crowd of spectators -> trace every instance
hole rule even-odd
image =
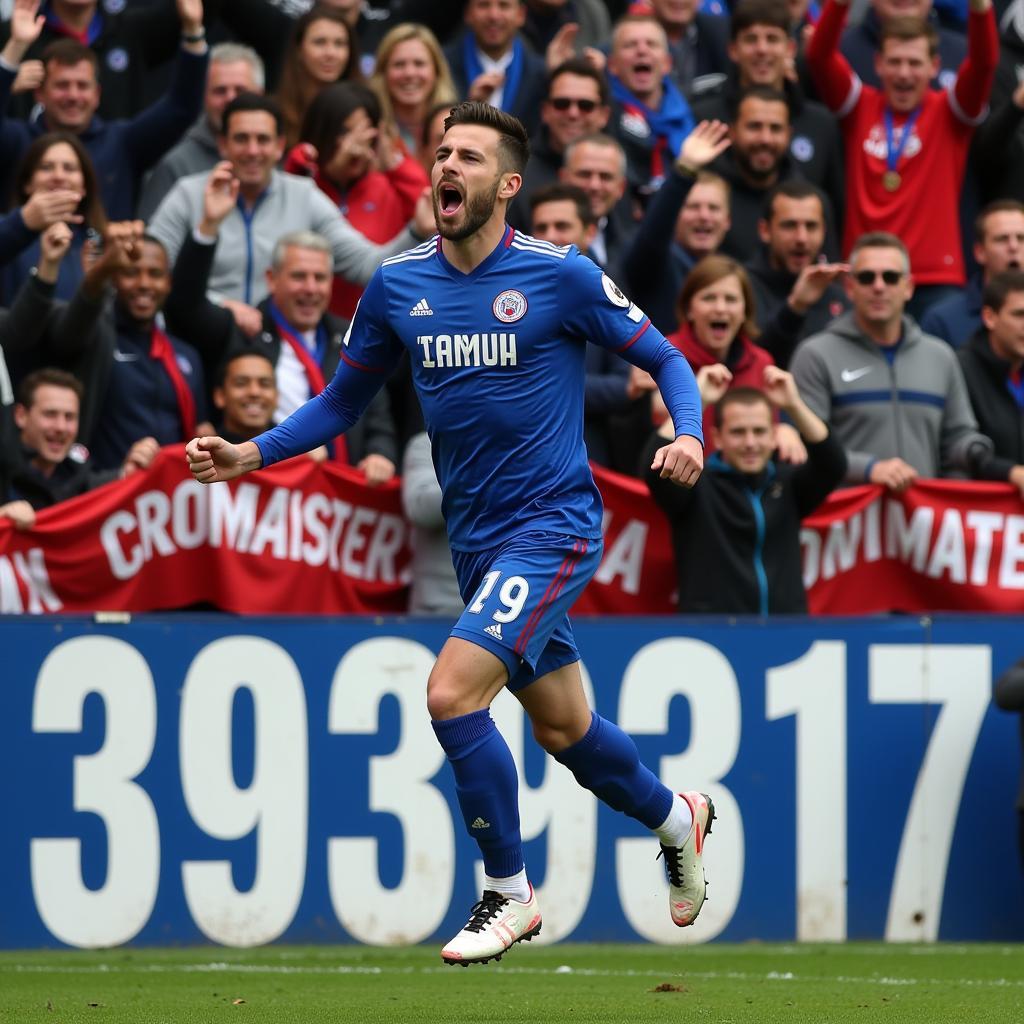
[[[652,378],[594,345],[586,353],[585,439],[592,462],[644,479],[670,520],[680,568],[680,607],[712,611],[803,611],[798,522],[837,485],[872,482],[899,492],[921,477],[952,476],[1024,484],[1024,6],[1016,0],[586,0],[0,0],[0,152],[6,208],[0,224],[0,516],[29,529],[38,510],[149,465],[159,448],[209,430],[242,441],[284,418],[329,381],[363,287],[381,261],[434,235],[428,173],[448,109],[463,97],[489,102],[520,117],[532,135],[530,162],[508,218],[518,230],[587,252],[691,362],[705,403],[708,470],[691,494],[668,489],[648,468],[654,448],[673,428]],[[414,610],[450,611],[455,605],[426,433],[405,364],[346,437],[310,457],[352,465],[372,487],[402,475],[404,506],[418,536]],[[768,523],[767,549],[759,572],[751,544]]]

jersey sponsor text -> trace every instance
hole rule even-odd
[[[423,367],[427,369],[491,366],[517,366],[516,333],[492,333],[421,335],[417,336],[417,343],[421,350]]]

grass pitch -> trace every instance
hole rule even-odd
[[[255,950],[199,949],[0,953],[0,1021],[20,1024],[92,1021],[108,1024],[200,1024],[224,1022],[348,1022],[426,1024],[609,1022],[799,1022],[803,1024],[891,1021],[900,1024],[973,1021],[995,1024],[1024,1022],[1024,947],[989,945],[712,945],[684,948],[608,945],[540,946],[517,947],[498,964],[466,968],[443,966],[435,948],[380,949],[363,947],[269,947]]]

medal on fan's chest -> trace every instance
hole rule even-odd
[[[886,159],[887,169],[882,175],[882,186],[888,193],[895,193],[900,189],[902,182],[902,177],[897,168],[906,147],[921,108],[919,107],[909,114],[901,130],[898,145],[895,140],[895,129],[893,119],[893,112],[887,107],[884,112],[884,124],[886,136]]]

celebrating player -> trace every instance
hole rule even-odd
[[[431,173],[433,202],[439,237],[383,262],[362,296],[335,376],[327,388],[278,426],[238,446],[217,437],[194,438],[185,448],[192,473],[203,484],[228,479],[317,447],[352,426],[404,351],[408,350],[433,452],[456,571],[466,606],[428,677],[427,703],[436,735],[453,769],[460,809],[485,862],[484,892],[463,929],[441,950],[444,962],[464,965],[498,959],[512,944],[540,933],[541,914],[524,866],[514,759],[490,716],[489,704],[506,685],[524,706],[537,741],[600,799],[656,832],[668,870],[670,915],[679,927],[693,923],[706,897],[701,848],[715,815],[710,798],[694,791],[676,795],[641,763],[633,739],[587,706],[568,611],[598,567],[602,546],[602,508],[583,444],[584,353],[587,340],[612,349],[653,375],[672,415],[676,437],[655,454],[653,468],[679,485],[693,486],[703,467],[700,397],[688,364],[616,285],[573,246],[560,247],[514,231],[505,224],[506,207],[520,189],[529,150],[521,122],[481,102],[464,102],[452,109]]]

